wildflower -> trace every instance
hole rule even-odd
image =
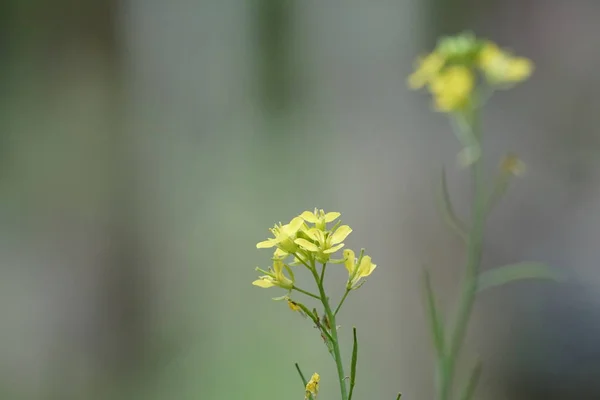
[[[302,311],[301,307],[297,303],[292,300],[288,298],[287,301],[289,308],[293,311],[298,311],[302,312]]]
[[[273,266],[269,271],[265,271],[257,267],[257,271],[264,273],[265,275],[261,276],[256,280],[251,283],[254,285],[263,288],[268,288],[276,286],[289,290],[293,289],[294,283],[294,277],[292,272],[290,268],[286,265],[279,259],[274,259]],[[284,268],[287,270],[291,277],[292,278],[288,278],[283,272]]]
[[[349,249],[343,251],[344,257],[344,263],[349,275],[347,286],[347,290],[357,289],[361,284],[359,283],[360,279],[367,277],[373,272],[377,264],[373,264],[370,256],[362,256],[357,260],[353,251]]]
[[[530,76],[533,70],[533,65],[530,60],[522,57],[514,57],[502,50],[495,44],[488,41],[483,46],[480,51],[478,59],[478,65],[483,72],[490,83],[495,84],[517,83],[526,79]]]
[[[473,73],[468,67],[456,65],[445,69],[433,79],[430,84],[430,90],[434,96],[436,108],[440,111],[445,112],[452,112],[462,109],[470,100],[473,90],[475,82]]]
[[[348,225],[341,225],[333,232],[328,232],[315,228],[313,228],[303,232],[310,240],[299,238],[295,240],[295,243],[305,250],[312,253],[316,253],[316,257],[319,262],[328,262],[330,254],[333,254],[344,246],[343,240],[353,231]]]
[[[325,213],[323,209],[319,210],[315,207],[314,212],[307,211],[303,212],[300,216],[304,221],[315,224],[315,227],[318,229],[325,230],[326,224],[332,222],[336,219],[341,215],[339,212],[333,212]]]
[[[271,248],[276,246],[280,249],[279,256],[286,255],[297,251],[298,247],[294,242],[297,236],[298,231],[302,228],[304,222],[302,218],[296,216],[289,224],[283,225],[279,224],[270,229],[274,237],[258,243],[255,247],[260,248]],[[278,253],[276,252],[274,257],[279,258]]]
[[[525,163],[516,156],[512,154],[507,154],[503,159],[500,165],[501,171],[517,177],[523,175],[526,169]]]
[[[437,76],[444,66],[447,58],[435,51],[426,56],[419,58],[417,62],[416,71],[411,74],[408,79],[408,84],[411,89],[420,89],[429,83],[436,76]]]
[[[319,374],[315,372],[310,379],[306,386],[305,391],[305,400],[307,400],[311,394],[315,399],[318,394],[320,378]]]

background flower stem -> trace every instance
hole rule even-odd
[[[447,354],[443,363],[440,383],[441,387],[438,393],[439,400],[447,400],[451,398],[456,366],[462,345],[464,341],[474,302],[477,291],[477,280],[481,261],[487,204],[487,194],[485,183],[483,154],[471,165],[474,184],[474,198],[471,225],[468,238],[467,258],[458,309],[454,323],[454,327],[449,338],[449,346]],[[477,111],[475,109],[461,126],[465,129],[470,129],[481,145],[481,132],[479,127]]]

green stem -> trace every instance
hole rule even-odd
[[[347,389],[345,381],[345,375],[339,345],[335,316],[332,311],[327,297],[325,291],[315,267],[314,261],[311,261],[311,267],[309,267],[317,284],[320,294],[320,298],[331,327],[331,333],[333,350],[336,364],[342,400],[347,400]]]
[[[320,285],[324,285],[323,284],[327,263],[324,263],[321,272],[320,279],[319,281]]]
[[[484,171],[483,156],[478,159],[472,166],[474,182],[474,200],[472,216],[472,225],[468,240],[468,251],[464,277],[458,311],[455,322],[454,329],[450,338],[450,346],[443,370],[440,394],[440,400],[449,400],[452,390],[452,386],[457,360],[465,337],[477,290],[477,279],[482,253],[484,230],[488,200],[484,184]],[[479,140],[481,146],[481,135],[475,128],[475,122],[471,119],[471,127]]]
[[[351,290],[347,289],[346,290],[340,302],[336,308],[336,309],[334,312],[334,316],[336,316],[344,302],[348,295],[350,291]]]
[[[306,295],[320,300],[321,299],[320,296],[317,295],[310,292],[304,290],[295,286],[293,286],[292,289],[297,291]]]
[[[304,387],[305,389],[307,385],[307,382],[300,368],[298,363],[295,363],[295,366],[298,373],[300,377]],[[313,400],[313,398],[312,394],[309,393],[308,396],[310,400]]]

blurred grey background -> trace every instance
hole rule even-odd
[[[443,115],[432,113],[427,95],[410,92],[404,83],[416,56],[432,48],[438,35],[471,30],[534,60],[537,69],[530,82],[494,97],[485,117],[490,173],[505,151],[517,152],[528,166],[528,173],[516,183],[489,222],[484,268],[521,260],[540,260],[565,269],[571,278],[567,284],[521,283],[484,294],[478,304],[469,336],[465,366],[480,354],[485,366],[479,399],[597,399],[600,374],[599,236],[600,230],[599,37],[600,4],[596,1],[494,0],[299,1],[3,0],[0,6],[0,390],[4,399],[301,399],[304,392],[292,364],[298,361],[308,375],[317,370],[322,376],[322,399],[336,398],[335,369],[311,324],[269,299],[282,293],[251,287],[255,266],[267,266],[270,254],[254,249],[269,227],[314,206],[339,211],[355,231],[346,243],[354,248],[365,247],[379,267],[366,285],[350,297],[340,317],[345,355],[350,355],[350,326],[357,326],[361,345],[356,399],[392,399],[399,390],[407,400],[432,398],[433,360],[418,286],[422,266],[429,266],[444,304],[451,304],[460,275],[463,245],[439,222],[432,189],[441,165],[448,166],[452,194],[461,213],[469,210],[469,177],[454,164],[458,146]],[[342,294],[345,271],[331,267],[329,282],[333,295]]]

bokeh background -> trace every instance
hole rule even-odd
[[[256,266],[267,266],[269,255],[254,248],[272,224],[314,207],[340,211],[355,231],[346,243],[355,248],[365,247],[379,267],[366,285],[350,297],[340,316],[345,355],[349,355],[351,325],[358,327],[360,346],[357,399],[392,399],[399,390],[407,400],[432,398],[432,354],[418,286],[422,267],[429,267],[443,302],[451,305],[460,276],[463,245],[439,222],[432,190],[442,164],[448,166],[451,191],[460,212],[469,210],[469,178],[455,166],[458,146],[443,116],[431,112],[430,99],[405,87],[415,56],[433,47],[437,36],[470,29],[535,60],[536,72],[528,83],[494,97],[485,117],[490,172],[504,153],[513,150],[528,164],[528,173],[516,183],[488,224],[484,268],[521,260],[540,260],[564,269],[571,279],[565,284],[522,283],[488,292],[479,301],[469,335],[465,366],[478,354],[485,364],[479,399],[600,399],[600,297],[600,235],[600,74],[600,4],[596,1],[494,0],[298,1],[284,0],[210,1],[106,0],[4,0],[0,1],[0,390],[2,399],[301,399],[304,392],[293,366],[298,361],[306,373],[321,372],[323,400],[337,398],[334,367],[313,327],[282,304],[269,300],[280,292],[252,287]],[[339,296],[345,281],[344,270],[331,267],[330,291]]]

